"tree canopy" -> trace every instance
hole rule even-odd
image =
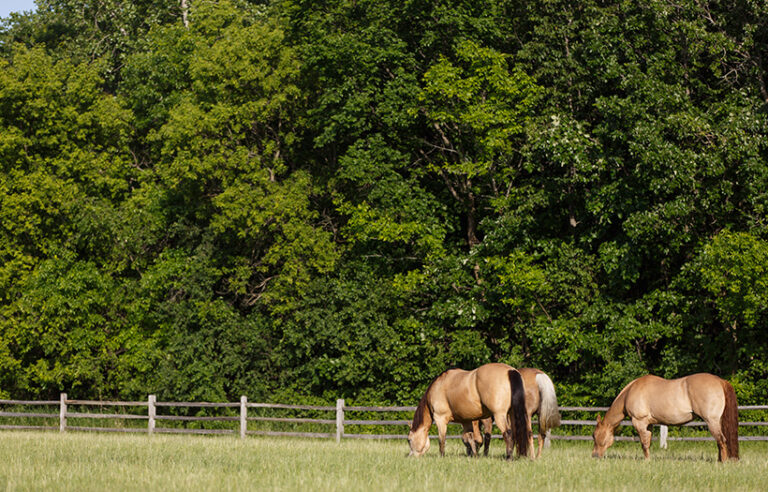
[[[768,293],[768,7],[761,2],[496,0],[485,2],[234,0],[172,2],[93,0],[38,0],[38,11],[5,19],[0,23],[0,397],[51,397],[63,390],[76,397],[232,400],[245,393],[253,400],[326,401],[338,397],[361,403],[413,403],[435,375],[452,366],[469,368],[492,361],[542,368],[556,381],[563,402],[604,404],[630,379],[651,372],[668,378],[708,371],[731,380],[742,403],[768,400]]]

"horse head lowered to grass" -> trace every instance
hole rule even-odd
[[[529,438],[524,385],[520,373],[509,365],[498,363],[489,363],[471,371],[452,369],[445,371],[432,381],[420,401],[415,413],[408,439],[410,450],[410,456],[422,456],[429,448],[429,429],[434,421],[438,431],[441,457],[445,455],[445,441],[448,422],[457,422],[463,425],[463,439],[469,454],[476,455],[476,441],[473,427],[477,427],[476,420],[493,417],[505,440],[507,458],[511,458],[514,448],[520,456],[529,456]]]
[[[594,446],[593,457],[602,457],[608,447],[614,443],[614,431],[626,414],[629,416],[640,438],[645,458],[649,458],[651,435],[650,426],[654,424],[681,425],[691,421],[696,414],[707,423],[709,430],[715,439],[719,450],[719,461],[739,460],[738,425],[738,408],[734,390],[730,383],[712,374],[700,373],[673,380],[668,380],[652,375],[643,376],[629,383],[617,396],[603,418],[597,417],[597,424],[593,433]]]

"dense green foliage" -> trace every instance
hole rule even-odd
[[[413,403],[430,380],[443,369],[498,361],[546,369],[558,384],[561,402],[606,403],[629,379],[650,372],[669,377],[707,370],[732,380],[742,403],[768,400],[768,292],[768,7],[760,1],[574,1],[491,2],[190,0],[186,28],[178,2],[38,0],[38,12],[5,20],[0,31],[0,396],[49,397],[63,390],[76,397],[223,400],[329,400],[339,396],[358,403]]]

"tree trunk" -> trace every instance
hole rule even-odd
[[[189,27],[188,19],[188,15],[189,7],[188,0],[181,0],[181,5],[182,19],[184,27],[187,28]]]
[[[476,205],[474,195],[471,191],[467,199],[467,203],[468,209],[466,217],[467,225],[467,237],[468,249],[469,251],[480,242],[477,236],[477,232]]]

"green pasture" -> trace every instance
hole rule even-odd
[[[643,461],[638,443],[618,442],[609,450],[604,460],[590,458],[590,442],[554,442],[542,459],[532,462],[526,459],[509,462],[503,459],[503,447],[500,441],[493,441],[490,456],[473,459],[463,456],[463,446],[455,440],[448,442],[446,458],[440,458],[435,447],[422,459],[408,459],[406,441],[348,440],[338,444],[332,440],[209,437],[125,435],[75,433],[65,434],[48,433],[2,432],[0,436],[0,490],[312,490],[478,490],[764,490],[768,471],[768,443],[746,442],[741,443],[742,459],[739,463],[716,463],[714,443],[671,442],[668,450],[653,449],[651,461]]]

